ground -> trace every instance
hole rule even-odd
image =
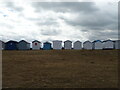
[[[3,69],[3,88],[117,88],[118,76],[118,66],[117,68],[118,62],[118,50],[41,50],[35,51],[29,50],[31,51],[3,51],[3,57],[2,62],[3,66],[2,71]]]

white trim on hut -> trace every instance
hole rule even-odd
[[[105,40],[107,41],[103,41],[103,49],[114,49],[114,42],[111,40]]]
[[[89,50],[91,50],[93,47],[93,43],[89,41],[85,41],[83,44],[83,48]]]
[[[78,41],[76,41],[75,43],[74,41],[73,47],[75,50],[79,50],[82,49],[82,42]]]
[[[41,46],[41,42],[40,42],[36,40],[35,39],[32,43],[32,49],[35,50],[39,50]]]
[[[62,49],[62,41],[56,40],[54,41],[53,42],[53,49],[59,50]]]
[[[64,49],[72,49],[72,41],[68,40],[64,42]]]
[[[93,42],[93,49],[103,49],[103,45],[102,41],[98,40],[97,40]]]

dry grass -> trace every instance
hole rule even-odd
[[[42,87],[49,88],[116,88],[117,86],[118,79],[117,70],[118,51],[116,50],[92,50],[94,51],[88,50],[50,50],[46,51],[40,50],[38,51],[3,51],[3,88],[44,88]]]

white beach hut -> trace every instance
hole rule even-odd
[[[62,41],[56,40],[54,41],[53,42],[53,49],[57,49],[58,50],[62,49]]]
[[[32,43],[32,49],[35,50],[39,50],[41,46],[41,42],[40,42],[36,40],[35,39]]]
[[[82,49],[82,42],[78,41],[74,42],[74,45],[73,46],[75,50],[79,50]]]
[[[111,40],[105,40],[107,41],[103,41],[103,49],[114,49],[114,42]]]
[[[120,49],[120,40],[116,40],[114,43],[115,47],[115,49]]]
[[[89,41],[85,41],[83,44],[83,48],[86,49],[91,50],[93,47],[93,43]]]
[[[64,49],[72,49],[72,41],[68,40],[64,42]]]
[[[93,43],[93,49],[103,49],[103,45],[102,41],[99,40],[95,40]]]

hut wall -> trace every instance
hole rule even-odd
[[[82,43],[77,41],[77,42],[74,43],[74,49],[76,49],[77,50],[82,49]]]
[[[53,49],[62,49],[62,41],[53,41]]]

